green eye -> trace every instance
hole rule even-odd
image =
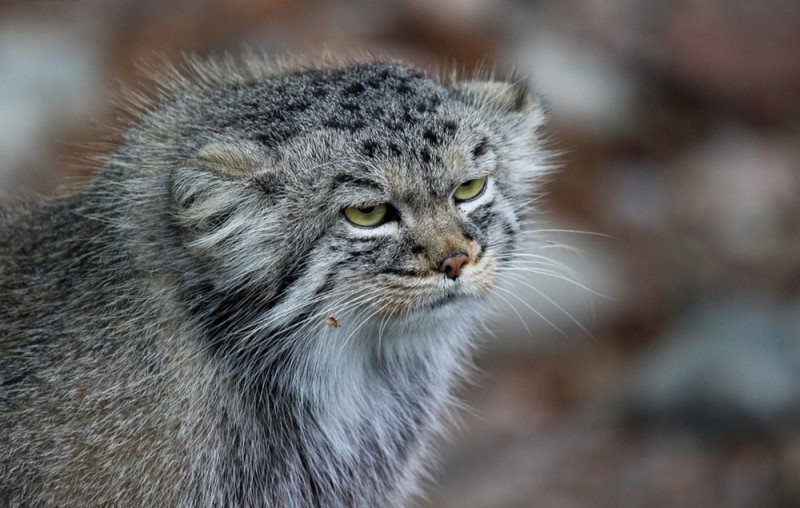
[[[479,196],[484,190],[486,186],[487,177],[482,177],[477,179],[469,180],[455,189],[454,197],[456,202],[462,202],[471,200]]]
[[[376,227],[383,223],[387,215],[388,207],[386,203],[364,207],[354,206],[350,206],[344,209],[344,214],[348,221],[355,225],[362,227]]]

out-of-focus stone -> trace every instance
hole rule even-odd
[[[517,42],[511,58],[523,75],[530,76],[534,88],[543,95],[551,109],[554,122],[566,129],[605,139],[628,135],[635,128],[640,82],[636,76],[628,72],[613,55],[581,40],[567,32],[554,33],[546,30],[532,30],[531,34]]]
[[[732,259],[752,262],[767,259],[786,247],[788,241],[787,236],[795,232],[785,230],[787,219],[800,215],[800,150],[795,141],[778,137],[767,137],[742,128],[729,127],[724,128],[676,163],[683,169],[674,198],[688,222],[707,234],[706,239]]]
[[[733,302],[702,305],[675,325],[648,351],[635,361],[633,370],[626,378],[621,390],[624,412],[637,421],[644,421],[657,425],[688,427],[713,437],[728,437],[751,432],[772,434],[785,426],[800,424],[800,324],[791,318],[791,308],[782,312],[768,305],[752,301]]]
[[[577,8],[570,10],[573,21],[632,61],[652,70],[669,81],[686,88],[709,103],[732,108],[743,114],[763,121],[778,122],[794,118],[800,111],[800,4],[796,1],[774,0],[755,2],[716,0],[698,2],[653,2],[645,0],[582,0]]]
[[[52,177],[45,166],[50,161],[53,139],[65,126],[88,118],[102,102],[97,100],[102,80],[95,48],[87,37],[73,24],[41,21],[5,20],[0,26],[0,129],[0,199],[13,197],[20,186],[27,186],[39,176],[44,179]],[[20,174],[22,170],[27,170],[25,175]]]

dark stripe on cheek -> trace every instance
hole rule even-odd
[[[469,216],[473,223],[484,233],[489,226],[496,218],[496,214],[492,206],[493,202],[491,203],[487,203],[472,211]]]
[[[237,336],[240,330],[245,329],[251,322],[277,305],[285,298],[289,287],[296,283],[305,273],[311,259],[308,249],[296,253],[284,269],[273,272],[284,274],[277,287],[273,289],[267,284],[263,287],[233,288],[217,289],[207,275],[203,281],[194,283],[187,288],[186,307],[188,314],[205,332],[206,337],[215,353],[237,347]],[[319,240],[319,236],[306,244],[312,245]],[[263,295],[270,295],[266,300]]]
[[[514,227],[511,222],[507,221],[504,220],[502,224],[503,228],[503,233],[511,239],[515,238],[517,234],[517,228]]]
[[[357,248],[352,248],[347,252],[354,258],[369,258],[373,256],[378,252],[383,250],[387,250],[388,239],[384,238],[372,238],[369,244],[364,243]]]
[[[247,319],[247,314],[256,300],[245,290],[224,293],[214,288],[212,284],[205,282],[195,285],[190,291],[190,295],[187,299],[187,311],[189,315],[205,332],[205,336],[213,352],[223,352],[233,346],[235,339],[235,331],[242,326]],[[275,301],[269,301],[261,304],[267,310]]]
[[[382,273],[392,274],[395,275],[409,277],[421,277],[425,275],[422,271],[410,269],[394,268],[389,268],[382,271]]]
[[[329,292],[334,289],[336,277],[338,275],[341,266],[348,262],[343,260],[336,263],[330,267],[323,283],[320,287],[315,290],[313,295],[316,302],[316,297],[321,296]]]

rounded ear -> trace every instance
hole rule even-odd
[[[267,183],[274,180],[263,170],[264,158],[258,150],[258,146],[249,142],[215,142],[203,146],[196,155],[172,171],[169,184],[174,214],[180,226],[200,232],[206,232],[219,228],[239,209],[248,209],[270,192]]]
[[[462,81],[452,85],[452,90],[465,102],[477,107],[489,107],[500,113],[525,113],[533,111],[540,101],[534,99],[522,85],[499,81]]]
[[[233,142],[214,142],[204,145],[187,164],[223,175],[234,177],[241,177],[252,176],[257,172],[264,158],[260,151],[259,146],[249,141],[237,141]]]

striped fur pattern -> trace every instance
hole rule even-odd
[[[470,338],[486,308],[484,298],[511,261],[535,184],[546,170],[536,133],[543,120],[541,108],[525,90],[507,82],[438,80],[401,64],[377,62],[319,66],[276,66],[251,58],[191,64],[189,72],[167,74],[158,96],[140,100],[136,123],[88,186],[74,195],[0,209],[0,488],[0,503],[12,506],[399,506],[413,498],[426,463],[430,437],[441,428],[454,382],[469,364]],[[343,208],[388,203],[393,214],[378,227],[358,227],[344,218]],[[485,189],[473,200],[457,203],[452,196],[459,184],[487,176]],[[455,252],[469,257],[458,279],[439,272],[442,260]]]

